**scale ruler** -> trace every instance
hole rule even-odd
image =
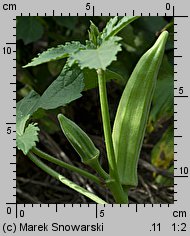
[[[153,1],[149,0],[143,1],[127,1],[117,0],[117,2],[92,0],[82,1],[49,1],[45,2],[34,0],[27,3],[23,0],[15,1],[1,1],[0,5],[1,29],[0,53],[1,63],[1,107],[2,111],[1,116],[1,154],[0,178],[1,194],[0,211],[1,235],[26,235],[31,232],[35,232],[38,235],[62,235],[67,232],[71,235],[82,235],[85,231],[89,236],[95,232],[105,235],[109,234],[114,235],[118,233],[126,234],[131,233],[136,235],[140,233],[144,235],[161,235],[161,233],[172,235],[176,232],[181,235],[189,234],[190,220],[189,193],[190,195],[189,180],[189,155],[188,151],[189,137],[189,119],[188,114],[189,106],[189,90],[190,86],[188,69],[189,59],[189,35],[188,1]],[[89,204],[85,205],[77,204],[16,204],[16,16],[69,16],[116,16],[132,15],[151,16],[174,16],[174,22],[174,130],[175,128],[174,143],[175,180],[174,193],[175,199],[173,204],[149,204],[105,205]]]

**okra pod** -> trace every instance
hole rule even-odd
[[[77,152],[81,158],[83,163],[88,164],[94,159],[98,158],[100,153],[100,152],[95,146],[87,134],[77,125],[72,121],[63,115],[59,113],[58,117],[59,123],[60,121],[61,128],[66,137],[71,144]]]
[[[61,128],[66,137],[76,151],[79,155],[80,156],[83,163],[92,167],[102,178],[106,180],[109,179],[109,175],[104,171],[100,165],[99,160],[100,151],[96,148],[94,144],[87,134],[77,125],[72,121],[60,113],[58,116],[59,123],[60,121]]]
[[[116,161],[117,168],[120,180],[122,185],[131,186],[137,186],[138,182],[137,171],[138,160],[145,132],[148,117],[151,103],[156,84],[157,77],[162,60],[164,54],[165,46],[168,36],[168,31],[163,31],[155,43],[140,59],[130,77],[125,88],[120,101],[119,104],[114,123],[112,136]]]

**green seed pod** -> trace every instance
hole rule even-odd
[[[128,186],[137,186],[138,182],[137,171],[138,160],[145,132],[148,117],[151,103],[156,84],[157,77],[158,73],[162,60],[165,48],[165,46],[168,36],[168,32],[163,31],[153,46],[141,57],[128,81],[121,98],[116,115],[113,128],[113,133],[112,133],[116,162],[121,183]]]
[[[92,167],[97,165],[99,154],[100,156],[100,152],[95,146],[87,134],[77,125],[72,121],[61,114],[59,114],[58,117],[59,123],[60,121],[61,128],[68,140],[77,152],[81,158],[83,163],[92,166]]]

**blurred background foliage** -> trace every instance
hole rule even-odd
[[[157,87],[154,95],[145,137],[143,147],[141,154],[141,158],[148,162],[156,168],[166,170],[173,174],[173,112],[173,90],[173,61],[174,47],[173,40],[174,36],[173,31],[173,17],[141,17],[122,30],[119,35],[123,38],[122,43],[123,50],[117,56],[118,60],[112,63],[109,67],[110,70],[116,72],[115,79],[107,83],[111,117],[113,123],[118,103],[123,90],[137,62],[144,52],[152,46],[160,32],[164,29],[169,30],[169,38],[166,47],[166,51],[158,77]],[[17,17],[17,101],[24,97],[32,88],[41,95],[59,74],[65,63],[65,59],[54,62],[51,62],[34,67],[23,69],[22,66],[26,64],[39,53],[49,48],[72,41],[79,41],[83,44],[88,37],[88,29],[90,24],[90,20],[94,22],[101,31],[110,17],[58,17],[43,17],[39,16],[33,17]],[[59,111],[65,113],[86,131],[95,138],[98,146],[98,140],[102,140],[101,116],[99,106],[98,93],[95,82],[89,80],[85,80],[85,90],[82,98],[73,102],[65,107],[49,111],[40,110],[36,112],[33,118],[39,124],[41,131],[45,132],[49,135],[71,156],[77,154],[71,152],[69,144],[65,141],[60,141],[63,137],[60,132],[56,116]],[[173,178],[169,178],[154,172],[151,175],[151,181],[157,184],[167,186],[173,185]],[[87,78],[94,77],[92,72],[87,71]]]

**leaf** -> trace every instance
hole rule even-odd
[[[26,155],[31,149],[31,148],[35,146],[37,141],[39,141],[38,138],[38,134],[39,128],[35,126],[37,125],[35,124],[29,124],[26,128],[22,134],[16,133],[16,144],[18,149],[24,151],[22,152]]]
[[[37,94],[33,89],[30,93],[21,100],[18,102],[17,103],[16,110],[17,114],[20,113],[21,113],[21,116],[25,116],[29,114],[31,115],[32,114],[36,111],[38,107],[37,104],[39,100],[40,96],[41,95]]]
[[[110,65],[112,61],[116,60],[116,53],[117,55],[118,51],[121,51],[121,45],[117,42],[122,39],[119,37],[113,37],[108,40],[103,42],[97,49],[88,49],[79,51],[70,56],[72,61],[77,61],[81,69],[88,67],[90,69],[98,69],[100,68],[104,70],[106,69],[106,67]]]
[[[59,60],[63,58],[69,57],[69,55],[71,55],[75,52],[76,52],[81,49],[82,49],[86,48],[79,42],[73,42],[69,43],[69,42],[64,45],[59,45],[55,48],[51,48],[46,51],[42,52],[43,53],[38,54],[38,57],[33,58],[31,62],[24,66],[22,67],[24,68],[32,66],[36,66],[47,62]]]
[[[17,103],[16,116],[16,144],[18,149],[23,151],[24,154],[27,154],[30,149],[34,146],[35,146],[35,142],[38,141],[38,134],[39,128],[35,126],[37,125],[35,124],[29,124],[27,128],[25,130],[26,123],[29,119],[32,114],[38,109],[38,104],[40,97],[35,91],[31,91],[27,96]]]
[[[32,147],[32,145],[35,145],[35,141],[38,141],[37,136],[38,127],[33,128],[29,125],[25,130],[26,123],[33,114],[36,111],[40,108],[46,109],[53,109],[65,105],[70,102],[80,97],[84,86],[83,79],[83,74],[80,69],[76,66],[71,69],[65,66],[62,71],[58,78],[53,82],[41,96],[34,91],[31,91],[27,96],[17,103],[17,118],[16,125],[17,145],[18,149],[22,150],[26,154]],[[31,135],[31,138],[28,137]]]
[[[95,24],[91,21],[90,22],[90,30],[88,31],[90,42],[92,42],[96,47],[98,44],[97,40],[100,34],[99,30],[98,29]]]
[[[17,103],[17,123],[19,124],[20,120],[24,118],[25,116],[29,115],[29,118],[37,109],[42,108],[46,110],[56,108],[60,106],[63,106],[74,100],[75,100],[80,97],[84,87],[83,78],[83,74],[81,70],[76,66],[69,68],[66,64],[58,77],[45,91],[41,96],[34,91],[31,91],[27,96]],[[19,126],[21,125],[17,125],[18,129],[20,129]]]
[[[155,145],[151,153],[151,163],[155,166],[159,168],[167,169],[170,165],[174,158],[174,128],[172,123],[164,133],[162,137],[159,142]]]
[[[159,141],[154,147],[151,154],[151,163],[155,166],[162,169],[167,169],[169,173],[173,174],[174,172],[174,166],[172,165],[174,157],[174,128],[172,123],[164,133],[162,137]],[[164,176],[160,175],[159,175],[155,177],[155,182],[163,186],[173,186],[173,183],[174,179],[172,178],[168,178]]]
[[[156,183],[163,186],[174,186],[174,178],[170,178],[160,175],[158,175],[155,180]],[[168,170],[169,173],[173,174],[174,172],[174,165],[172,165]]]
[[[117,16],[115,17],[110,19],[110,20],[107,24],[102,33],[101,37],[103,40],[107,40],[111,37],[115,35],[120,31],[126,26],[135,20],[139,18],[139,16],[128,17],[126,16],[121,19],[120,20]]]
[[[168,61],[166,57],[165,57],[162,63],[158,77],[157,85],[155,91],[155,93],[153,99],[153,104],[150,115],[149,122],[150,123],[151,122],[155,123],[156,122],[160,119],[167,120],[173,116],[174,102],[173,98],[174,96],[174,92],[173,85],[174,87],[173,80],[173,68],[169,62]]]
[[[36,92],[32,90],[30,93],[17,103],[16,108],[16,131],[19,135],[23,134],[25,126],[25,125],[27,121],[34,112],[38,109],[38,105],[37,105],[39,101],[40,97],[40,95],[36,93]]]
[[[98,79],[97,74],[95,70],[91,70],[87,68],[85,68],[84,70],[83,68],[84,82],[85,86],[84,89],[85,91],[90,89],[95,88],[98,86]],[[106,69],[105,73],[106,81],[108,82],[112,80],[121,81],[123,80],[123,77],[117,73],[110,70]]]
[[[42,95],[39,102],[39,107],[40,107],[47,110],[48,109],[52,109],[56,108],[60,106],[64,106],[72,101],[77,99],[82,96],[81,93],[82,92],[84,87],[83,78],[83,74],[81,70],[76,66],[69,68],[66,64],[58,77],[46,90]]]
[[[36,41],[42,37],[44,30],[42,25],[38,19],[37,17],[31,16],[23,16],[18,18],[17,29],[16,36],[17,34],[17,40],[21,39],[23,40],[25,45]]]

